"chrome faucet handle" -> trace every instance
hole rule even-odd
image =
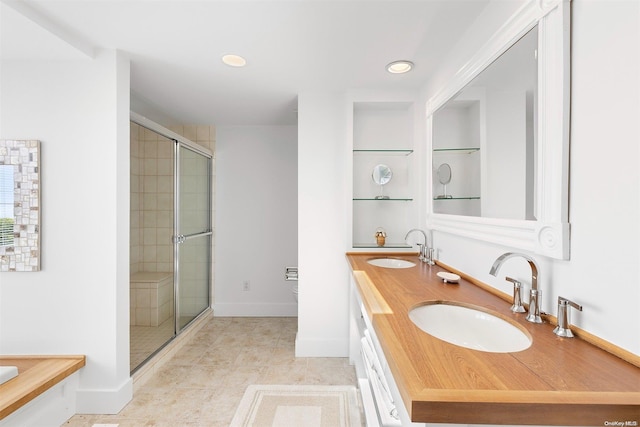
[[[424,262],[425,261],[426,261],[424,253],[424,245],[420,243],[417,243],[417,245],[419,248],[419,260]]]
[[[559,296],[558,299],[558,304],[557,325],[553,332],[557,335],[563,337],[570,338],[574,336],[570,328],[568,320],[568,306],[574,307],[574,308],[582,312],[582,306],[563,297]]]
[[[505,281],[506,280],[514,284],[513,291],[513,304],[511,307],[511,311],[515,313],[522,313],[527,312],[522,303],[521,287],[523,285],[519,281],[509,277],[505,277]]]

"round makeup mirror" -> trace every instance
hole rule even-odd
[[[384,185],[388,183],[391,179],[393,174],[390,168],[386,165],[382,164],[378,164],[373,168],[372,177],[374,182],[379,185]]]
[[[448,184],[451,180],[452,173],[451,170],[450,165],[446,163],[443,163],[438,167],[437,174],[440,183],[444,185]]]
[[[375,197],[377,199],[389,199],[389,197],[383,195],[383,186],[390,182],[392,178],[393,174],[390,168],[386,165],[382,164],[379,164],[373,167],[372,177],[373,181],[380,186],[380,195]]]
[[[436,197],[439,198],[451,198],[453,197],[447,194],[446,185],[450,183],[452,175],[450,164],[444,163],[439,166],[437,170],[437,174],[439,182],[443,185],[443,194]]]

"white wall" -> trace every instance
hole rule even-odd
[[[310,92],[300,94],[298,100],[298,222],[299,308],[298,332],[296,342],[296,357],[348,357],[348,313],[349,303],[348,273],[345,251],[347,247],[347,187],[345,159],[349,158],[346,137],[346,124],[348,113],[344,94]]]
[[[88,364],[81,370],[77,412],[117,412],[131,398],[132,392],[129,374],[129,127],[129,60],[115,51],[100,51],[94,60],[2,62],[0,134],[1,139],[37,139],[41,141],[42,216],[42,271],[34,273],[3,273],[0,277],[0,354],[86,354]]]
[[[298,308],[291,289],[297,282],[284,280],[285,267],[298,265],[298,253],[297,234],[298,167],[297,130],[295,126],[217,127],[216,164],[216,203],[215,291],[214,316],[297,316]],[[250,291],[243,291],[244,281],[249,281]]]
[[[450,51],[446,59],[439,64],[436,71],[425,84],[424,91],[429,97],[434,94],[445,84],[447,84],[450,79],[470,58],[522,5],[527,0],[499,1],[490,1],[479,16],[472,23],[464,34],[461,34],[458,43]]]
[[[543,311],[555,313],[557,296],[561,295],[581,303],[585,311],[572,313],[572,323],[635,354],[640,354],[640,180],[639,130],[640,104],[640,7],[637,1],[573,0],[572,5],[572,36],[570,186],[571,260],[560,261],[537,257],[541,265],[539,283],[543,292]],[[530,272],[526,263],[515,258],[502,268],[498,280],[487,273],[496,257],[510,249],[441,233],[434,233],[435,244],[443,261],[510,294],[511,286],[502,279],[503,274],[522,279],[530,284]],[[472,28],[459,48],[426,89],[427,97],[448,79],[463,61],[465,52],[469,57],[486,37],[488,28],[496,28],[500,20],[487,15],[478,21],[486,25]],[[491,10],[495,17],[504,17],[506,10]],[[510,2],[502,2],[506,8]]]

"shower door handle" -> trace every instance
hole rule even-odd
[[[181,235],[183,234],[171,236],[173,237],[172,238],[173,243],[183,244],[182,243],[191,238],[211,235],[214,233],[211,231],[207,231],[205,232],[195,233],[187,235]]]

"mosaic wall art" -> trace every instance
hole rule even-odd
[[[0,272],[24,272],[40,270],[40,219],[41,213],[40,190],[40,145],[38,140],[0,140]]]

